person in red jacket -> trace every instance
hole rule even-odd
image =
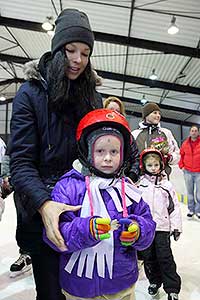
[[[188,207],[189,211],[187,216],[190,220],[195,214],[200,221],[200,141],[199,128],[194,124],[190,129],[190,135],[183,143],[180,149],[180,153],[181,157],[179,163],[179,167],[183,170],[185,182],[187,190],[188,198]]]

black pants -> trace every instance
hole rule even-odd
[[[46,245],[44,244],[39,255],[33,255],[31,254],[33,270],[34,277],[36,286],[37,296],[36,300],[65,300],[65,296],[61,293],[61,289],[59,283],[59,254],[57,253]]]
[[[181,280],[180,276],[176,273],[176,266],[171,249],[170,244],[170,239],[169,232],[165,232],[157,231],[153,242],[150,247],[143,251],[142,250],[142,254],[144,261],[144,267],[146,276],[151,284],[156,284],[160,287],[163,283],[163,287],[166,293],[179,293],[181,286]]]
[[[16,240],[22,254],[28,253],[31,257],[32,261],[33,272],[36,288],[37,295],[36,300],[65,300],[65,298],[61,292],[61,289],[59,283],[59,254],[53,250],[47,245],[43,242],[42,235],[42,231],[43,227],[40,215],[36,214],[33,218],[29,219],[25,211],[22,206],[18,195],[17,194],[14,196],[17,214],[17,219]]]
[[[19,253],[22,254],[29,254],[28,248],[30,247],[28,240],[26,243],[26,238],[23,237],[29,235],[29,224],[23,220],[22,214],[23,210],[20,205],[19,198],[19,197],[15,192],[14,194],[14,201],[16,209],[16,217],[17,221],[16,232],[16,238],[17,244],[19,248]]]

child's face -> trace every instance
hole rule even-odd
[[[117,112],[121,113],[121,111],[120,107],[118,103],[114,101],[112,101],[108,104],[107,108],[113,110],[117,111]]]
[[[111,174],[118,170],[119,166],[120,166],[121,156],[121,143],[120,139],[115,136],[111,135],[105,135],[100,137],[96,140],[94,144],[93,159],[94,167],[100,171],[106,174]]]
[[[160,111],[154,111],[147,116],[146,117],[146,122],[151,124],[156,125],[160,122],[161,116]]]
[[[158,174],[160,170],[160,163],[159,159],[152,157],[150,157],[146,159],[145,166],[146,170],[150,173],[154,174]]]

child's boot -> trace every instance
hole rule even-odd
[[[161,287],[156,284],[150,284],[148,288],[148,291],[149,295],[153,296],[151,297],[156,297],[157,296],[159,292],[159,287]]]
[[[175,293],[171,293],[169,294],[168,295],[168,300],[179,300],[178,296],[179,295]]]

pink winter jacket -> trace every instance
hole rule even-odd
[[[166,231],[173,232],[176,228],[180,232],[182,232],[182,222],[180,206],[175,190],[171,182],[165,177],[159,182],[155,185],[156,177],[145,174],[141,178],[139,182],[139,188],[142,192],[142,197],[149,206],[152,214],[153,219],[156,223],[156,231]]]

